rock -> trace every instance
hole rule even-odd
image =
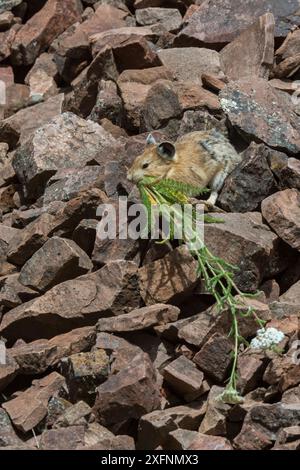
[[[222,68],[226,76],[230,80],[239,80],[245,78],[258,77],[268,79],[270,70],[273,66],[274,58],[274,27],[275,29],[274,17],[272,13],[267,13],[256,20],[258,21],[244,31],[233,41],[222,49],[220,53]]]
[[[99,79],[104,80],[117,80],[119,74],[116,65],[112,50],[111,48],[105,46],[95,57],[91,64],[84,69],[72,82],[72,91],[66,96],[64,104],[64,110],[73,112],[78,115],[85,117],[89,116],[93,109],[96,103],[99,84]]]
[[[0,302],[6,309],[10,309],[15,307],[38,296],[39,294],[30,288],[26,287],[19,282],[19,273],[13,273],[4,276],[0,278]]]
[[[11,28],[4,32],[0,32],[0,41],[1,39],[0,48],[0,57],[1,61],[3,61],[10,58],[11,52],[11,48],[16,35],[21,26],[18,24],[14,24]]]
[[[12,54],[14,62],[19,65],[29,65],[33,64],[38,55],[46,49],[56,37],[76,21],[80,21],[80,16],[81,12],[80,3],[75,0],[68,0],[63,3],[57,0],[48,0],[42,9],[40,10],[31,18],[27,22],[18,32],[14,40],[12,47]]]
[[[148,94],[153,84],[159,80],[172,80],[173,76],[171,72],[164,66],[154,67],[149,69],[125,70],[120,74],[118,81],[118,86],[124,103],[124,107],[126,114],[126,124],[133,128],[140,128],[140,115]]]
[[[232,343],[228,338],[217,333],[215,333],[203,346],[199,352],[194,356],[193,360],[197,365],[206,375],[211,377],[215,382],[223,382],[227,375],[232,359],[232,351],[233,347]]]
[[[223,437],[217,436],[210,436],[202,433],[198,433],[192,441],[187,450],[195,450],[214,451],[218,450],[222,451],[233,450],[231,445],[229,441]]]
[[[299,312],[300,312],[299,308],[300,290],[300,281],[290,287],[284,294],[279,297],[278,301],[273,301],[270,305],[271,310],[276,317],[280,319],[284,319],[290,315],[294,315],[299,316]]]
[[[84,441],[85,445],[84,447],[78,447],[78,450],[124,450],[122,449],[131,450],[135,450],[135,446],[133,438],[129,436],[123,435],[116,436],[110,431],[106,428],[97,423],[91,423],[85,431]]]
[[[286,189],[286,190],[278,192],[265,199],[262,203],[262,213],[267,222],[278,235],[282,239],[293,248],[300,251],[300,192],[295,189]]]
[[[55,62],[53,53],[46,52],[39,55],[34,64],[26,76],[24,82],[30,86],[31,78],[35,82],[35,77],[42,76],[42,77],[54,80],[55,83],[59,78],[57,66]]]
[[[180,355],[179,357],[167,365],[163,370],[163,375],[165,380],[167,384],[171,386],[175,393],[183,397],[185,401],[189,402],[196,399],[203,393],[203,389],[202,384],[204,376],[202,372],[198,370],[194,363],[185,357]]]
[[[261,202],[272,193],[276,191],[277,185],[273,174],[269,166],[268,161],[276,151],[273,151],[263,144],[258,145],[252,142],[250,145],[243,153],[242,161],[232,172],[226,179],[224,186],[218,200],[219,205],[226,210],[232,212],[244,212],[257,210]]]
[[[277,439],[273,448],[275,450],[285,449],[287,450],[292,449],[290,450],[295,449],[295,450],[299,449],[300,439],[300,426],[289,426],[291,427],[283,428],[279,433]]]
[[[21,337],[27,340],[33,340],[41,337],[48,338],[67,331],[72,327],[79,327],[90,324],[94,324],[101,316],[107,316],[118,315],[129,311],[138,306],[140,298],[137,289],[136,265],[132,262],[116,261],[108,264],[96,272],[82,276],[73,280],[66,281],[52,288],[42,296],[29,302],[23,304],[10,311],[9,315],[3,318],[0,328],[2,334],[12,339]]]
[[[237,128],[242,135],[249,140],[261,141],[274,148],[281,149],[293,154],[298,154],[300,147],[300,136],[296,130],[299,126],[300,118],[295,112],[293,103],[291,97],[287,94],[280,91],[269,85],[267,81],[262,79],[245,79],[229,83],[220,93],[220,100],[221,106],[228,117],[232,125]]]
[[[0,439],[0,447],[3,451],[3,448],[10,446],[17,447],[22,445],[23,441],[19,438],[14,430],[9,417],[7,413],[6,413],[4,409],[0,408],[0,424],[1,428]]]
[[[280,241],[280,239],[263,224],[261,214],[256,212],[242,214],[236,213],[220,214],[223,223],[205,224],[205,242],[210,250],[216,256],[220,256],[230,263],[241,269],[235,275],[235,279],[239,288],[246,291],[256,290],[264,278],[269,278],[282,271],[287,265],[287,259],[289,252]],[[218,218],[218,213],[213,215]]]
[[[89,119],[100,124],[102,119],[106,118],[111,120],[114,124],[118,125],[122,125],[123,121],[123,105],[122,100],[118,94],[118,90],[116,85],[113,81],[109,80],[101,80],[99,85],[98,92],[95,104],[89,116]]]
[[[280,38],[286,36],[288,32],[292,29],[294,24],[299,24],[299,18],[297,12],[299,5],[297,0],[293,0],[289,2],[273,0],[248,0],[241,2],[238,0],[231,1],[227,0],[218,0],[212,3],[210,2],[204,2],[191,16],[187,18],[187,24],[178,36],[178,42],[184,44],[208,45],[211,47],[219,47],[235,39],[243,30],[252,25],[257,18],[268,12],[273,13],[276,25],[275,32],[275,37]]]
[[[196,262],[186,247],[181,247],[174,250],[163,258],[148,264],[140,268],[138,272],[141,295],[147,305],[158,303],[176,302],[185,295],[191,292],[197,283]]]
[[[11,239],[8,246],[8,252],[7,254],[8,260],[17,265],[23,265],[36,251],[42,247],[47,240],[54,226],[55,220],[54,216],[44,213],[37,219],[32,222],[23,230],[18,230],[14,236]]]
[[[56,365],[62,358],[88,350],[93,346],[96,340],[96,333],[94,327],[82,327],[84,328],[75,329],[65,334],[53,337],[49,340],[44,339],[40,339],[21,346],[17,345],[10,349],[9,348],[9,353],[14,359],[18,365],[22,373],[31,375],[44,373],[47,369]]]
[[[50,177],[59,169],[80,168],[90,162],[100,161],[107,158],[107,151],[112,150],[116,140],[100,126],[90,121],[86,121],[78,117],[71,113],[65,113],[51,121],[50,123],[36,130],[31,139],[18,149],[13,159],[13,166],[19,178],[27,187],[29,199],[40,195]],[[61,158],[61,152],[63,148],[64,154],[64,159]]]
[[[266,366],[268,361],[267,357],[265,357],[263,353],[251,353],[249,350],[249,353],[240,354],[238,361],[238,382],[237,386],[241,394],[246,394],[258,387],[261,382],[262,377]]]
[[[96,393],[96,387],[102,383],[107,379],[109,372],[109,358],[105,351],[98,348],[96,351],[90,352],[84,352],[73,354],[67,358],[63,358],[60,363],[60,368],[61,372],[66,378],[70,398],[72,402],[83,400],[92,405],[94,401]]]
[[[85,252],[78,247],[74,241],[52,236],[23,266],[20,273],[19,281],[24,285],[43,292],[49,289],[55,285],[67,280],[75,278],[92,270],[93,264]]]
[[[165,31],[176,32],[180,27],[182,22],[182,18],[180,13],[177,9],[173,8],[162,8],[151,7],[143,9],[143,8],[136,10],[136,19],[138,24],[142,26],[152,26],[152,31],[158,34]]]
[[[90,59],[90,42],[93,35],[108,30],[125,27],[126,23],[124,19],[127,13],[110,5],[100,5],[91,16],[80,24],[76,23],[60,35],[51,45],[51,50],[55,55],[55,60],[61,77],[69,84],[88,64]]]
[[[60,428],[67,428],[71,426],[78,426],[80,425],[87,426],[88,422],[92,419],[92,409],[84,401],[80,401],[73,405],[72,405],[63,412],[55,422],[53,427],[57,429]]]
[[[8,11],[17,6],[21,3],[22,3],[22,0],[2,0],[1,2],[0,9],[0,13],[2,13]]]
[[[117,332],[121,332],[141,330],[153,327],[157,325],[164,324],[169,322],[176,321],[180,312],[178,308],[170,305],[157,304],[138,309],[124,315],[120,315],[114,318],[102,318],[98,323],[98,331]]]
[[[88,254],[88,256],[91,256],[93,251],[95,242],[97,227],[99,222],[94,219],[83,219],[76,228],[73,233],[73,239],[80,248]]]
[[[300,408],[300,404],[288,404],[277,403],[273,404],[260,404],[251,408],[245,420],[241,431],[233,441],[238,449],[249,450],[260,450],[270,448],[276,439],[281,429],[290,426],[298,425],[299,421]]]
[[[47,205],[54,201],[67,201],[78,196],[80,192],[95,188],[104,189],[104,182],[103,167],[96,165],[93,165],[81,168],[75,168],[59,169],[54,176],[51,177],[47,184],[43,197],[43,204]]]
[[[4,359],[2,355],[3,347],[3,343],[1,340],[0,345],[1,350],[0,373],[0,391],[4,390],[15,378],[18,374],[20,369],[17,363],[14,359],[12,355],[7,351],[9,350],[5,350],[5,355]],[[1,432],[0,434],[0,445],[1,443]],[[1,408],[0,410],[0,420],[1,418]]]
[[[7,142],[10,146],[10,148],[15,148],[19,141],[23,142],[30,137],[30,136],[35,130],[44,125],[56,116],[60,114],[62,109],[63,94],[58,95],[50,98],[46,101],[24,109],[22,109],[15,114],[0,122],[0,138],[2,142]]]
[[[182,429],[178,429],[169,433],[169,438],[168,449],[175,450],[187,450],[195,438],[197,437],[198,433],[195,431],[186,430]]]
[[[282,44],[276,51],[276,56],[277,58],[282,60],[295,56],[300,53],[299,39],[300,35],[299,31],[297,28],[295,31],[291,31],[287,36]]]
[[[224,75],[221,68],[220,56],[217,52],[209,49],[192,47],[187,48],[183,47],[181,48],[163,49],[158,52],[158,55],[163,65],[170,70],[178,81],[193,83],[199,85],[203,84],[202,83],[201,77],[203,73],[210,73],[215,75],[221,79]]]
[[[53,396],[64,393],[65,385],[65,380],[62,376],[55,372],[53,372],[42,379],[33,381],[31,387],[22,392],[15,398],[6,402],[2,405],[12,421],[14,426],[19,430],[23,432],[27,432],[35,428],[47,415],[47,407],[49,399]]]
[[[96,415],[99,422],[104,425],[110,427],[137,420],[145,414],[159,408],[160,403],[158,387],[156,383],[156,374],[148,355],[143,353],[136,356],[128,367],[123,369],[118,373],[109,377],[108,380],[97,388],[97,395],[93,411]]]
[[[299,160],[293,157],[289,158],[284,154],[277,151],[275,155],[271,155],[270,162],[270,167],[271,169],[279,180],[281,189],[294,188],[300,190],[300,164]]]
[[[300,403],[300,385],[297,385],[299,386],[290,389],[284,392],[282,396],[282,403],[289,404],[291,404]]]
[[[78,447],[84,443],[84,437],[85,431],[84,426],[80,426],[71,426],[66,428],[58,429],[47,430],[43,432],[40,438],[39,445],[40,450],[74,450]]]
[[[160,445],[167,448],[170,432],[179,429],[197,430],[204,414],[204,407],[202,402],[195,402],[188,405],[182,405],[152,412],[142,416],[139,422],[138,435],[138,448],[143,450],[148,449],[155,449]]]
[[[226,418],[228,413],[230,409],[230,405],[224,403],[218,399],[219,395],[223,392],[224,389],[220,387],[214,385],[211,389],[208,396],[207,403],[207,408],[206,413],[202,422],[199,428],[199,432],[205,434],[216,436],[226,436],[227,431],[227,427]]]
[[[274,358],[269,364],[266,369],[264,373],[263,380],[270,385],[278,385],[279,392],[283,392],[290,388],[297,386],[300,382],[300,377],[299,364],[293,358],[293,353],[295,353],[295,349],[293,349],[283,357],[279,356]]]
[[[114,59],[119,73],[128,69],[142,69],[162,65],[160,60],[157,55],[153,50],[145,37],[154,35],[151,29],[147,27],[143,28],[126,28],[120,28],[116,30],[111,30],[98,34],[93,37],[93,56],[104,51],[109,47],[112,50]]]

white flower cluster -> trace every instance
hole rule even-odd
[[[266,329],[265,328],[259,329],[257,332],[257,336],[253,339],[252,340],[250,344],[250,347],[254,349],[268,349],[275,345],[276,345],[281,342],[284,338],[284,333],[281,331],[276,329],[276,328],[271,327]]]

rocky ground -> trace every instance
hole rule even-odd
[[[6,102],[1,98],[0,145],[0,334],[7,346],[7,362],[0,366],[0,447],[10,449],[300,449],[300,372],[298,346],[300,306],[300,111],[296,82],[300,75],[300,21],[298,0],[123,0],[0,0],[0,85],[6,84]],[[229,312],[217,313],[212,299],[195,276],[195,262],[186,249],[129,240],[102,241],[96,237],[98,205],[107,202],[117,204],[118,196],[130,193],[133,187],[125,179],[125,168],[142,151],[149,130],[158,138],[174,139],[190,131],[215,127],[228,134],[244,160],[228,178],[219,199],[224,223],[205,227],[206,243],[214,253],[237,265],[236,284],[246,292],[262,291],[252,303],[260,317],[285,333],[281,353],[247,349],[239,353],[237,386],[246,399],[242,405],[227,405],[215,399],[225,387],[231,362],[232,341],[228,336]],[[239,320],[242,333],[249,340],[254,337],[258,326],[252,317]]]

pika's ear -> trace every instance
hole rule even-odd
[[[152,134],[150,133],[147,138],[146,141],[146,145],[155,145],[157,144],[156,140]]]
[[[170,161],[175,159],[176,149],[174,145],[170,142],[163,142],[157,146],[157,152],[160,157],[167,160],[171,160]]]

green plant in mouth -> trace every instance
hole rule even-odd
[[[190,197],[194,197],[206,191],[198,188],[169,179],[157,180],[153,178],[144,178],[138,185],[142,201],[146,208],[151,222],[153,206],[159,209],[162,216],[167,216],[171,226],[167,240],[172,240],[174,236],[174,228],[180,219],[185,224],[185,228],[182,232],[183,239],[179,241],[186,244],[198,262],[197,275],[204,281],[207,291],[212,294],[216,301],[217,307],[220,312],[227,308],[231,315],[231,328],[229,334],[233,339],[232,366],[227,386],[219,398],[223,401],[232,404],[239,403],[244,400],[237,391],[237,365],[238,355],[241,344],[249,345],[239,332],[239,319],[253,314],[260,328],[264,326],[264,322],[258,318],[253,307],[248,305],[245,300],[257,295],[241,292],[234,282],[234,275],[238,268],[213,254],[203,242],[195,227],[194,218],[196,211],[192,211],[190,217],[182,219],[182,213],[180,207],[189,203]],[[222,223],[221,219],[208,216],[204,216],[204,222],[209,223],[215,222]],[[179,205],[179,211],[175,208]]]

